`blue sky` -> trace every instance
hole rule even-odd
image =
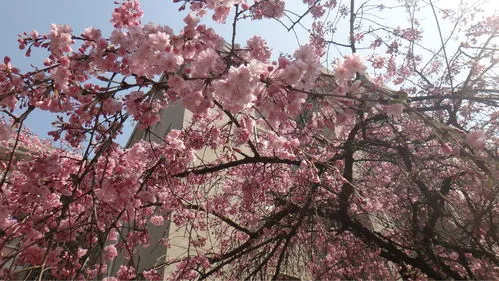
[[[0,35],[2,39],[0,46],[0,57],[9,56],[15,66],[24,71],[29,71],[32,65],[41,65],[42,60],[47,56],[46,52],[33,52],[30,58],[26,58],[23,51],[18,49],[17,39],[19,34],[36,30],[41,34],[47,33],[51,23],[72,25],[74,34],[80,34],[86,27],[93,26],[101,29],[105,35],[112,31],[110,20],[113,9],[116,7],[113,0],[93,0],[79,1],[57,0],[22,0],[8,1],[0,1],[0,9],[4,15],[0,19]],[[254,34],[258,34],[267,40],[269,45],[273,47],[275,52],[283,52],[292,53],[298,46],[294,34],[285,31],[281,25],[274,21],[267,20],[263,21],[247,21],[237,33],[238,42],[243,43]],[[178,4],[173,4],[171,0],[142,0],[141,4],[144,11],[143,22],[152,22],[168,25],[177,31],[182,27],[184,14],[178,12]],[[48,131],[52,130],[50,123],[55,116],[44,112],[35,112],[26,120],[25,125],[41,137],[46,137]],[[230,38],[231,32],[231,24],[223,25],[207,21],[208,25],[214,27],[224,38]],[[121,144],[125,143],[131,131],[131,125],[128,125],[123,136],[119,140]],[[299,35],[303,43],[307,42],[307,37],[304,32]],[[298,6],[299,1],[294,0],[287,3]]]

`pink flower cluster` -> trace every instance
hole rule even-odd
[[[119,48],[119,53],[123,56],[119,62],[116,57],[112,63],[117,63],[124,74],[135,73],[142,76],[151,77],[165,72],[176,71],[184,61],[183,56],[177,52],[173,52],[174,47],[172,46],[171,37],[173,34],[172,28],[151,24],[143,26],[134,26],[130,27],[126,30],[117,29],[112,32],[110,40],[115,47]]]
[[[71,45],[73,44],[72,34],[72,30],[71,26],[67,25],[62,25],[52,24],[50,34],[49,32],[48,38],[50,41],[50,48],[51,52],[57,56],[61,56],[64,53],[68,53],[72,51]]]
[[[14,93],[22,91],[22,80],[20,74],[19,76],[20,70],[12,66],[10,57],[4,57],[3,63],[0,63],[0,96],[3,96],[0,99],[0,105],[10,109],[13,110],[18,100]]]
[[[226,79],[218,80],[213,83],[214,91],[213,96],[228,110],[232,112],[238,112],[244,109],[251,107],[256,98],[257,91],[264,85],[258,83],[259,81],[258,76],[253,72],[253,68],[243,65],[236,68],[232,66],[229,71]]]
[[[128,112],[133,116],[135,120],[140,121],[141,126],[145,128],[151,126],[159,121],[159,117],[158,113],[160,109],[165,107],[167,105],[163,102],[150,103],[150,97],[148,97],[141,91],[133,91],[124,97],[124,104]]]
[[[256,19],[261,19],[262,17],[269,18],[280,18],[284,15],[285,3],[284,1],[280,0],[255,0],[255,4],[252,8],[253,16]]]
[[[486,137],[484,131],[480,130],[476,130],[472,131],[466,135],[465,140],[466,144],[467,144],[473,147],[473,148],[480,149],[485,147],[485,143]]]
[[[114,13],[113,11],[111,22],[115,28],[128,28],[132,26],[138,26],[140,23],[140,18],[142,17],[143,13],[140,7],[140,2],[136,0],[125,0],[119,7],[115,8]]]
[[[324,20],[337,1],[302,0],[308,8],[303,17],[312,19],[311,42],[272,62],[271,50],[259,35],[251,36],[244,46],[228,43],[198,18],[209,13],[216,22],[224,22],[233,11],[238,27],[248,20],[284,17],[284,0],[233,0],[173,1],[191,9],[178,33],[168,26],[139,23],[142,13],[138,1],[122,1],[111,17],[115,28],[107,39],[98,28],[88,28],[76,37],[68,25],[52,25],[49,35],[25,34],[18,40],[22,49],[42,48],[49,52],[41,67],[23,74],[6,56],[0,69],[0,279],[17,279],[19,271],[56,279],[102,279],[106,280],[159,279],[165,266],[174,271],[169,279],[245,279],[272,277],[277,266],[291,262],[299,255],[308,266],[299,268],[313,279],[395,279],[392,273],[413,274],[406,279],[482,279],[499,277],[495,264],[497,243],[494,235],[497,197],[493,156],[497,148],[498,116],[493,96],[497,80],[490,76],[484,57],[496,62],[492,48],[483,48],[480,60],[457,58],[450,68],[434,60],[422,74],[414,75],[414,64],[420,68],[418,53],[405,53],[408,41],[414,42],[421,35],[411,30],[398,30],[384,41],[377,34],[372,45],[362,25],[352,31],[357,40],[351,44],[364,43],[391,55],[373,53],[370,58],[377,76],[371,80],[362,75],[368,70],[359,54],[347,55],[337,62],[335,76],[324,72],[320,62],[332,25]],[[167,263],[143,269],[135,263],[143,247],[177,247],[173,237],[154,241],[150,229],[175,225],[188,246],[184,256],[168,258]],[[21,127],[33,109],[60,113],[54,119],[51,135],[58,144],[42,142]],[[155,130],[160,111],[168,106],[182,106],[187,110],[182,129],[169,128],[164,135]],[[123,150],[115,140],[129,120],[137,121],[145,132],[144,139]],[[409,96],[403,102],[392,97],[395,93],[383,85],[386,78],[405,85]],[[476,34],[496,35],[488,28],[498,23],[491,18],[477,26]],[[458,83],[459,74],[450,80],[440,73],[462,74],[465,67],[474,68],[466,83]],[[348,15],[348,8],[343,5],[338,13]],[[466,134],[458,128],[475,128]],[[117,272],[111,275],[113,261]]]
[[[356,73],[363,74],[367,68],[364,64],[363,59],[358,54],[354,53],[354,54],[344,56],[344,59],[337,63],[335,71],[335,77],[338,84],[344,86],[349,81],[355,78]]]
[[[258,36],[252,36],[247,42],[247,48],[249,51],[248,56],[248,60],[252,59],[256,59],[262,62],[267,63],[268,63],[269,60],[271,56],[271,51],[264,40],[264,39]]]
[[[303,92],[311,89],[320,73],[321,69],[318,56],[314,52],[312,47],[308,45],[304,45],[293,53],[294,60],[289,59],[284,57],[280,57],[278,62],[273,63],[270,67],[263,64],[255,64],[255,69],[259,69],[261,81],[268,84],[264,89],[266,91],[258,91],[256,107],[258,107],[259,111],[265,115],[269,123],[275,125],[283,124],[289,120],[290,116],[295,116],[300,113],[302,106],[305,101],[307,95]]]

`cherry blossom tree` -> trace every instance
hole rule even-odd
[[[161,279],[164,268],[173,268],[164,277],[171,280],[235,279],[278,280],[294,275],[307,279],[499,279],[498,99],[497,52],[499,17],[483,15],[476,6],[461,6],[455,10],[444,9],[432,1],[365,1],[303,0],[305,11],[290,11],[283,0],[176,0],[179,10],[186,12],[183,29],[177,33],[169,26],[142,23],[139,1],[119,1],[111,19],[114,30],[107,38],[95,26],[76,32],[68,25],[51,25],[49,34],[24,33],[18,43],[28,56],[34,48],[46,50],[47,58],[38,67],[23,73],[7,56],[0,66],[0,141],[2,145],[0,173],[0,278],[59,279]],[[148,225],[165,226],[169,223],[184,229],[188,248],[182,257],[166,259],[150,268],[139,270],[133,257],[138,249],[151,243]],[[129,118],[146,131],[159,121],[159,112],[176,103],[193,113],[187,127],[170,131],[157,142],[141,141],[124,150],[115,141]],[[238,29],[257,20],[279,21],[285,31],[307,30],[310,40],[291,54],[276,55],[258,34],[245,42],[238,42]],[[35,109],[56,113],[50,143],[30,134],[22,124]],[[223,38],[199,20],[230,24],[233,29],[232,38]],[[119,254],[125,259],[115,273],[108,269]],[[404,22],[392,22],[382,15],[403,15]],[[171,247],[167,236],[160,241],[166,248]],[[209,159],[202,156],[207,150],[215,156]]]

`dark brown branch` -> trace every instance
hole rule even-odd
[[[299,166],[301,162],[297,160],[292,160],[276,158],[276,157],[257,156],[255,157],[247,158],[243,158],[243,159],[225,163],[219,165],[203,168],[190,170],[173,175],[173,177],[181,178],[186,176],[192,173],[192,174],[201,175],[211,173],[238,166],[248,164],[259,164],[257,163],[266,164],[285,164]]]

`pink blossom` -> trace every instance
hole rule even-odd
[[[194,64],[193,67],[193,74],[198,75],[200,76],[205,75],[211,72],[216,72],[219,67],[222,64],[219,56],[212,48],[201,51],[197,56],[197,59]]]
[[[0,100],[0,106],[4,106],[8,108],[13,109],[16,105],[18,101],[18,100],[14,94],[10,94],[5,96],[1,99]]]
[[[63,53],[67,53],[72,51],[71,46],[73,44],[72,33],[71,35],[72,29],[69,25],[63,25],[51,24],[51,31],[48,37],[50,40],[50,50],[58,56],[62,55]]]
[[[309,45],[303,45],[298,49],[294,52],[293,56],[296,60],[290,61],[280,60],[280,67],[284,68],[280,72],[280,76],[284,83],[294,86],[301,89],[307,90],[311,88],[316,80],[320,73],[321,65],[320,67],[319,59],[312,47]]]
[[[259,19],[263,17],[270,18],[279,18],[283,16],[284,14],[285,2],[281,0],[259,0],[253,7],[254,18]]]
[[[442,151],[445,155],[451,155],[453,153],[453,149],[451,144],[449,143],[441,143],[441,147]]]
[[[163,225],[163,220],[164,222],[163,216],[157,215],[156,216],[152,216],[150,219],[150,222],[155,225],[158,226]]]
[[[404,109],[404,105],[399,103],[394,103],[396,104],[392,104],[384,106],[384,110],[385,110],[388,116],[397,117],[401,115]]]
[[[481,130],[476,130],[469,132],[466,136],[465,140],[466,144],[467,144],[477,149],[481,149],[485,147],[485,143],[486,139],[485,133]]]
[[[307,66],[306,63],[300,60],[300,61],[293,62],[288,65],[282,73],[281,76],[282,80],[287,84],[294,86],[300,82],[302,78],[305,74],[307,70]]]
[[[110,261],[111,260],[113,260],[118,254],[117,250],[115,246],[116,245],[109,245],[104,248],[104,258]]]
[[[459,254],[455,252],[452,252],[449,256],[451,259],[456,260],[459,258]]]
[[[196,26],[199,22],[201,20],[192,13],[188,13],[186,17],[184,18],[184,22],[185,22],[187,26],[191,27]]]
[[[101,38],[102,34],[100,29],[92,27],[90,27],[85,29],[82,35],[83,35],[83,37],[89,40],[96,41]]]
[[[409,41],[416,41],[420,40],[422,36],[421,33],[423,33],[419,30],[411,28],[407,28],[405,29],[399,30],[401,37]]]
[[[237,112],[242,110],[251,106],[256,97],[254,91],[257,86],[258,80],[257,76],[253,73],[251,68],[244,65],[242,65],[236,68],[232,66],[230,69],[226,79],[217,81],[212,84],[215,89],[214,95],[225,108],[233,112]]]
[[[81,258],[86,255],[88,251],[87,249],[79,248],[78,247],[77,257],[80,258]]]
[[[146,278],[148,280],[161,280],[162,278],[160,274],[155,270],[153,269],[149,269],[151,270],[146,270],[142,273],[145,279]]]
[[[247,47],[249,50],[249,54],[251,58],[260,60],[260,61],[264,62],[268,62],[271,56],[271,51],[264,40],[260,37],[258,36],[254,36],[248,40],[247,43]]]
[[[317,5],[310,6],[310,12],[313,16],[315,18],[319,18],[323,16],[326,10],[324,6],[315,4]]]
[[[213,20],[219,23],[225,23],[225,22],[230,11],[230,7],[224,6],[219,6],[215,8],[215,12],[212,17]]]
[[[184,96],[182,100],[184,106],[189,110],[193,112],[199,113],[204,112],[208,109],[208,107],[204,101],[205,99],[201,91],[188,91]]]
[[[372,66],[377,69],[383,68],[385,65],[385,58],[380,56],[375,56],[377,57],[372,58]]]
[[[354,53],[354,54],[344,56],[344,60],[340,61],[336,66],[335,77],[336,75],[337,80],[340,85],[345,85],[346,82],[355,78],[356,73],[363,74],[367,68],[364,64],[363,60],[358,54]]]
[[[112,15],[112,21],[114,28],[118,28],[135,26],[140,24],[140,18],[142,17],[143,13],[140,7],[140,2],[136,0],[131,1],[124,1],[119,7],[115,9]]]
[[[167,82],[169,87],[173,90],[177,91],[181,91],[185,86],[185,81],[180,76],[176,75],[169,77],[168,82]]]
[[[150,33],[147,38],[147,44],[148,44],[150,48],[152,48],[156,50],[164,50],[168,47],[170,46],[170,36],[167,34],[163,32],[157,32],[153,33]]]
[[[351,72],[355,72],[360,74],[364,74],[364,73],[367,68],[364,64],[364,62],[360,55],[359,55],[355,53],[353,54],[344,56],[344,63],[346,68]]]

